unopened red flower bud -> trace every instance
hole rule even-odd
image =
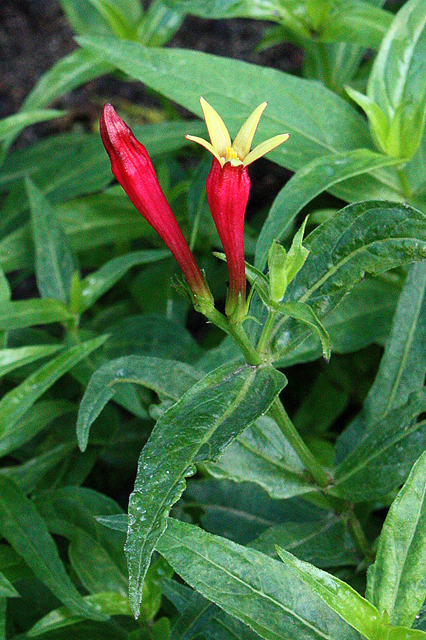
[[[103,110],[100,122],[100,131],[103,143],[110,158],[112,171],[115,177],[123,188],[131,201],[149,224],[153,227],[168,247],[181,268],[191,290],[197,300],[213,301],[210,291],[178,224],[158,181],[154,168],[145,147],[136,139],[131,130],[116,113],[112,105],[106,104]]]

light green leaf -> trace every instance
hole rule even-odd
[[[31,110],[33,111],[19,113],[0,120],[0,141],[7,139],[10,136],[16,136],[26,127],[36,123],[59,117],[64,115],[64,112],[56,110]]]
[[[76,33],[99,34],[112,34],[111,27],[107,18],[99,10],[95,3],[84,0],[61,0],[61,5],[73,29]],[[135,24],[143,17],[143,8],[138,0],[114,0],[117,9],[121,14],[126,16],[129,22]]]
[[[58,61],[45,73],[41,77],[35,86],[25,100],[22,107],[25,112],[43,107],[62,95],[64,93],[72,90],[93,79],[112,71],[112,66],[97,58],[85,50],[78,49]]]
[[[379,540],[375,564],[369,569],[367,597],[377,608],[382,616],[386,610],[391,625],[411,627],[426,597],[426,485],[426,453],[423,453],[414,466],[406,482],[388,512]]]
[[[71,611],[85,618],[100,620],[104,619],[103,615],[99,613],[87,603],[83,599],[66,573],[53,540],[48,532],[44,521],[38,513],[33,503],[29,500],[18,486],[4,475],[0,475],[0,531],[2,535],[12,546],[18,554],[22,556],[34,573]]]
[[[386,137],[381,140],[382,147],[393,157],[410,158],[419,146],[423,131],[426,114],[426,4],[421,0],[407,0],[398,12],[384,38],[372,68],[367,87],[367,95],[384,113],[388,123]]]
[[[266,640],[299,640],[304,637],[308,640],[354,640],[359,636],[315,594],[308,590],[303,582],[295,578],[293,572],[283,564],[257,551],[236,544],[228,540],[204,532],[197,527],[169,519],[166,531],[157,545],[157,549],[185,581],[204,596],[247,625]]]
[[[82,310],[86,310],[92,306],[98,299],[119,281],[128,270],[134,266],[150,263],[169,257],[170,254],[168,250],[143,250],[114,258],[105,264],[97,271],[88,276],[81,282],[82,292]]]
[[[116,391],[115,385],[134,383],[142,385],[160,394],[164,394],[172,399],[177,400],[193,385],[199,380],[202,374],[189,365],[181,362],[145,356],[127,356],[107,363],[94,373],[88,385],[80,406],[77,423],[77,436],[80,448],[84,451],[87,446],[90,427],[107,403],[114,395]]]
[[[61,377],[79,362],[86,357],[105,342],[108,336],[101,336],[68,349],[33,373],[22,383],[4,395],[0,401],[0,441],[8,445],[10,435],[16,427],[17,423],[34,404],[39,397]]]
[[[166,43],[173,37],[180,27],[184,18],[184,14],[167,7],[162,0],[154,0],[149,6],[144,17],[139,24],[136,39],[143,44],[151,46],[160,46]]]
[[[41,358],[47,357],[58,351],[62,347],[59,345],[33,345],[35,346],[22,347],[11,349],[4,349],[0,350],[0,377],[20,367],[35,361]]]
[[[330,358],[331,354],[330,339],[326,329],[317,317],[309,305],[295,302],[296,303],[283,303],[279,305],[279,309],[280,313],[284,314],[309,326],[312,331],[316,332],[321,341],[323,357],[327,362]]]
[[[290,179],[275,199],[258,239],[256,249],[255,266],[261,270],[266,264],[269,248],[274,240],[280,241],[291,228],[292,223],[297,215],[312,199],[336,184],[346,179],[364,174],[379,168],[393,165],[395,161],[383,155],[364,149],[356,149],[356,150],[331,154],[316,159],[306,164]]]
[[[306,476],[303,465],[273,419],[265,416],[260,418],[240,435],[235,440],[216,463],[210,463],[206,464],[207,471],[216,478],[227,479],[237,482],[252,482],[262,487],[272,498],[283,499],[312,492],[315,488]]]
[[[35,299],[5,302],[0,306],[0,329],[7,330],[57,322],[65,322],[70,319],[72,315],[65,305],[58,301],[49,299],[39,299]]]
[[[388,30],[393,20],[393,14],[380,8],[369,2],[361,0],[340,0],[340,2],[336,2],[327,19],[322,26],[319,35],[319,41],[324,42],[346,42],[376,49],[378,48],[384,36]]]
[[[36,623],[27,633],[27,637],[35,637],[83,621],[86,618],[73,612],[66,607],[61,607],[49,613]],[[108,592],[104,592],[83,597],[84,602],[93,607],[93,609],[106,616],[117,615],[131,616],[128,598],[118,593]]]
[[[71,283],[75,268],[73,256],[66,237],[58,220],[49,202],[33,182],[27,177],[26,185],[31,211],[32,232],[35,250],[35,269],[38,289],[42,298],[52,298],[65,304],[69,302]]]
[[[208,460],[217,460],[234,438],[266,411],[286,382],[285,377],[270,366],[255,367],[237,364],[224,366],[209,374],[194,386],[160,418],[140,456],[135,487],[129,502],[129,526],[126,550],[128,560],[130,587],[130,600],[133,612],[138,615],[144,577],[155,545],[165,528],[167,516],[171,507],[179,498],[185,486],[185,477],[193,462]]]
[[[378,610],[367,600],[346,583],[332,575],[306,562],[302,561],[283,549],[277,547],[277,552],[281,559],[299,579],[303,581],[311,593],[320,596],[323,601],[349,624],[367,638],[373,640],[379,637],[384,625]]]

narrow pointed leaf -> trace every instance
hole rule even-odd
[[[0,350],[0,377],[13,370],[42,358],[47,357],[58,351],[62,347],[59,345],[36,345],[32,346],[28,346],[11,349],[4,349]]]
[[[166,250],[144,250],[117,257],[104,264],[100,269],[86,277],[81,283],[82,291],[82,298],[83,310],[90,308],[97,300],[120,280],[131,267],[138,265],[146,264],[160,260],[169,256],[171,254]]]
[[[406,482],[388,512],[379,540],[375,564],[369,571],[369,588],[366,594],[382,615],[386,611],[392,625],[411,627],[426,598],[426,455],[424,452],[414,466]]]
[[[4,395],[0,401],[0,442],[8,443],[9,434],[13,432],[18,422],[34,404],[38,398],[60,378],[79,362],[86,357],[105,342],[107,336],[102,336],[70,348],[51,360],[29,376],[26,380]]]
[[[96,612],[81,596],[66,573],[53,540],[47,530],[45,522],[38,513],[33,504],[16,484],[4,476],[0,474],[0,531],[3,537],[7,539],[18,554],[22,556],[34,573],[69,609],[85,618],[97,620],[105,619],[103,615]]]
[[[42,298],[50,298],[58,300],[66,304],[69,300],[72,278],[75,268],[72,252],[60,223],[49,203],[35,184],[27,177],[26,186],[30,204],[33,236],[35,251],[35,269],[38,289]]]
[[[126,548],[129,569],[130,589],[130,599],[133,612],[138,615],[144,577],[155,545],[165,528],[168,513],[171,507],[179,498],[185,486],[185,475],[193,462],[218,459],[234,438],[266,411],[286,382],[285,377],[270,366],[254,367],[247,365],[225,365],[208,375],[195,385],[170,409],[159,420],[141,454],[135,486],[129,502],[129,527]]]
[[[0,307],[0,329],[7,330],[28,327],[40,324],[47,324],[57,322],[64,322],[70,319],[72,315],[65,305],[58,301],[49,299],[41,299],[35,298],[35,299],[6,302],[2,303]]]
[[[341,580],[309,563],[302,561],[283,549],[277,548],[278,555],[297,577],[304,582],[312,594],[318,594],[327,605],[343,618],[350,625],[368,639],[373,640],[379,637],[383,624],[378,610],[350,586]]]
[[[66,607],[62,607],[52,611],[41,619],[27,632],[27,637],[34,637],[79,623],[86,618],[73,612]],[[83,597],[84,602],[93,607],[92,608],[105,616],[120,615],[127,616],[131,615],[128,599],[124,596],[118,593],[103,592]]]
[[[77,423],[77,436],[80,448],[86,450],[90,427],[107,403],[114,395],[118,385],[132,383],[139,384],[147,387],[158,393],[164,394],[177,401],[186,391],[200,379],[201,374],[188,364],[176,361],[144,356],[126,356],[105,364],[93,374],[81,403]]]

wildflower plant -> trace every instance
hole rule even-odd
[[[426,183],[424,173],[426,70],[426,3],[408,0],[392,12],[382,1],[297,0],[293,2],[154,0],[145,12],[139,0],[62,0],[61,6],[81,46],[43,75],[18,113],[1,120],[0,311],[0,450],[4,463],[0,471],[0,640],[118,638],[125,640],[241,639],[420,640],[426,637],[426,392]],[[211,20],[242,18],[266,21],[258,51],[290,40],[304,51],[298,75],[234,59],[164,45],[180,28],[187,13]],[[146,85],[159,103],[153,111],[109,96],[100,116],[100,131],[58,133],[19,149],[12,144],[24,126],[61,117],[61,110],[46,108],[65,92],[107,73]],[[274,164],[293,172],[291,178],[277,168],[278,194],[269,194]],[[179,120],[173,102],[199,118]]]

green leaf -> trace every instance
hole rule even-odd
[[[386,610],[391,625],[411,627],[426,597],[426,497],[426,453],[423,453],[413,467],[406,482],[391,506],[385,521],[379,540],[375,564],[369,569],[367,597],[377,608],[382,616]]]
[[[348,206],[317,228],[306,238],[304,245],[310,252],[303,269],[297,275],[288,288],[283,302],[291,302],[295,301],[308,303],[321,322],[333,310],[355,283],[361,280],[367,272],[376,275],[402,264],[424,259],[426,255],[426,215],[408,206],[378,201],[368,201]],[[290,341],[285,319],[276,323],[272,333],[274,340],[275,360],[279,359],[296,346],[305,337],[296,326],[292,332]]]
[[[201,95],[218,111],[232,133],[236,133],[244,120],[268,96],[269,104],[259,127],[260,141],[281,133],[293,134],[289,141],[273,152],[270,157],[280,164],[295,169],[307,163],[316,157],[335,152],[343,152],[363,147],[371,147],[371,141],[365,124],[359,114],[342,99],[318,83],[312,83],[270,68],[261,67],[240,61],[215,56],[196,51],[172,49],[151,49],[135,43],[120,41],[110,38],[79,38],[81,44],[104,58],[134,78],[139,80],[198,115],[202,115],[199,99]],[[238,95],[230,95],[229,87],[239,87]]]
[[[184,18],[184,14],[167,7],[162,0],[154,0],[149,6],[137,29],[137,40],[142,43],[151,46],[161,46],[167,43],[173,37],[180,27]]]
[[[390,26],[394,17],[392,13],[363,0],[342,0],[335,4],[328,17],[324,22],[320,31],[318,40],[321,42],[346,42],[372,48],[377,49]]]
[[[237,364],[224,366],[209,374],[194,386],[160,418],[141,454],[135,486],[129,502],[129,528],[126,548],[129,570],[131,610],[137,615],[142,597],[143,580],[155,545],[165,528],[168,511],[180,496],[185,486],[185,477],[193,462],[218,459],[234,438],[266,411],[286,382],[285,377],[270,366],[255,367]]]
[[[8,445],[10,435],[16,427],[17,423],[34,404],[39,397],[61,377],[79,362],[86,357],[105,342],[107,336],[102,336],[70,348],[51,360],[29,376],[26,380],[4,395],[0,401],[0,441]]]
[[[235,618],[227,614],[214,605],[210,605],[216,607],[212,617],[203,628],[203,634],[207,640],[239,640],[242,638],[245,640],[259,640],[259,635]],[[180,614],[182,613],[192,598],[194,593],[192,589],[176,581],[165,579],[162,584],[163,592],[167,599],[171,601]],[[205,599],[206,603],[211,604]],[[199,593],[197,597],[201,598]]]
[[[331,355],[330,340],[328,333],[311,308],[306,304],[296,303],[283,303],[279,305],[279,309],[280,313],[284,314],[309,326],[312,330],[316,332],[320,339],[322,347],[323,358],[328,361]]]
[[[176,620],[171,631],[171,640],[190,640],[200,632],[203,632],[205,627],[214,615],[217,614],[217,607],[198,593],[193,591],[187,602],[185,607]]]
[[[273,419],[269,417],[261,417],[252,425],[236,438],[217,463],[208,463],[206,466],[210,474],[217,478],[228,479],[237,482],[250,482],[261,486],[272,498],[283,499],[312,492],[314,487],[307,477],[303,466],[292,448]]]
[[[36,623],[32,628],[27,631],[27,637],[35,637],[82,621],[86,618],[73,612],[66,607],[61,607],[49,613]],[[86,596],[83,598],[84,602],[93,607],[93,609],[106,616],[117,615],[131,615],[128,598],[119,593],[107,592]]]
[[[0,456],[4,456],[17,449],[34,437],[47,426],[56,418],[74,410],[75,405],[65,400],[42,400],[33,404],[30,411],[20,418],[19,422],[14,425],[13,429],[9,429],[0,433]]]
[[[426,448],[426,421],[414,422],[416,418],[426,409],[426,395],[423,391],[411,395],[407,403],[389,412],[372,425],[369,432],[336,468],[334,485],[330,490],[332,494],[347,500],[360,501],[373,500],[387,495],[403,483],[419,453]]]
[[[56,110],[31,110],[33,111],[19,113],[0,120],[0,141],[7,139],[10,136],[16,136],[26,127],[36,123],[63,116],[65,112]]]
[[[120,533],[107,529],[95,519],[97,515],[114,516],[122,513],[121,509],[111,498],[87,488],[69,486],[51,492],[36,500],[35,504],[40,514],[44,519],[50,532],[64,537],[70,540],[68,552],[72,567],[82,585],[92,594],[109,592],[127,596],[127,573],[123,548],[124,536]]]
[[[419,146],[423,131],[426,114],[426,6],[422,0],[407,0],[398,12],[384,38],[372,68],[367,87],[367,95],[381,110],[385,115],[388,125],[385,137],[381,139],[381,145],[392,157],[410,158]]]
[[[19,597],[19,594],[13,586],[13,584],[0,572],[0,598],[15,597]]]
[[[307,587],[310,592],[317,595],[344,620],[368,639],[373,640],[379,637],[384,625],[378,610],[367,600],[346,583],[332,575],[310,564],[300,560],[283,549],[277,548],[278,555],[285,564]]]
[[[0,473],[17,483],[24,493],[27,494],[34,492],[42,484],[44,477],[61,464],[64,460],[69,458],[73,453],[75,449],[75,443],[71,443],[61,444],[31,458],[25,462],[11,466],[4,467],[0,469]],[[40,432],[45,425],[40,424],[38,430]]]
[[[257,551],[236,544],[228,540],[203,532],[197,527],[169,519],[166,531],[156,546],[158,550],[185,581],[204,596],[247,625],[266,640],[299,640],[303,638],[315,640],[325,639],[354,640],[359,636],[339,616],[329,609],[319,596],[308,591],[304,583],[294,577],[293,572],[282,563],[272,559]]]
[[[24,300],[2,303],[0,310],[0,329],[7,330],[57,322],[65,322],[70,319],[72,315],[65,305],[58,301],[49,299],[36,299]]]
[[[87,0],[61,0],[61,5],[74,31],[78,33],[97,34],[112,34],[111,27],[106,16],[101,12],[95,2],[87,2]],[[134,24],[138,22],[143,16],[143,10],[141,4],[136,0],[115,0],[116,9],[123,15],[127,17],[129,23]]]
[[[13,370],[42,358],[47,357],[58,351],[61,348],[60,345],[33,345],[35,346],[22,347],[11,349],[4,349],[0,350],[0,377],[1,377]]]
[[[34,505],[24,494],[14,482],[0,474],[0,533],[24,559],[38,578],[73,612],[89,619],[100,620],[104,619],[103,615],[96,612],[96,610],[83,600],[66,573],[53,540],[48,532],[44,521],[35,509]]]
[[[143,250],[114,258],[102,266],[100,269],[86,277],[81,283],[82,291],[82,311],[86,310],[92,306],[98,299],[119,281],[128,270],[134,266],[150,263],[169,257],[170,254],[168,250]]]
[[[373,343],[383,343],[388,335],[391,328],[392,320],[400,291],[398,287],[379,278],[366,278],[355,286],[332,313],[324,319],[324,325],[330,337],[332,353],[350,353],[361,349]],[[316,334],[310,333],[302,343],[294,349],[288,352],[280,361],[280,367],[315,360],[321,356],[322,350],[320,341]]]
[[[112,67],[103,61],[84,50],[78,49],[64,57],[57,62],[45,73],[40,78],[35,86],[25,100],[22,107],[24,111],[39,109],[50,103],[59,97],[64,93],[72,90],[87,82],[112,71]]]
[[[31,210],[32,232],[35,249],[35,266],[37,286],[42,298],[52,298],[68,304],[71,287],[71,283],[75,267],[73,256],[66,237],[58,220],[49,202],[33,182],[27,177],[26,186]]]
[[[406,403],[411,393],[419,391],[423,388],[426,365],[426,353],[424,347],[426,339],[426,261],[412,265],[409,269],[405,284],[400,296],[393,320],[391,331],[385,345],[385,350],[374,382],[366,398],[361,412],[337,441],[337,456],[340,460],[352,447],[352,443],[358,443],[363,433],[368,432],[375,426],[379,426],[378,419],[383,417],[391,410]]]
[[[169,320],[164,314],[153,313],[143,315],[129,316],[109,327],[110,337],[105,349],[106,356],[111,359],[129,355],[142,355],[193,363],[202,355],[203,351],[192,335],[181,322],[173,318]]]
[[[127,356],[107,363],[94,373],[88,385],[80,406],[77,423],[77,438],[82,451],[86,450],[90,427],[107,403],[114,395],[117,389],[116,385],[133,383],[142,385],[160,394],[164,394],[174,400],[178,400],[184,393],[200,379],[201,374],[189,365],[181,362],[145,356]]]
[[[282,547],[300,559],[310,563],[320,568],[335,567],[358,564],[359,559],[342,518],[328,514],[319,520],[307,522],[297,522],[291,521],[276,525],[267,529],[254,541],[250,543],[250,547],[254,548],[271,557],[278,557],[276,546]]]
[[[281,240],[291,228],[292,223],[297,215],[312,199],[336,184],[351,177],[359,176],[381,167],[391,166],[395,161],[383,155],[375,153],[366,149],[357,149],[352,151],[329,154],[309,162],[291,178],[277,196],[270,210],[257,242],[255,260],[255,267],[262,269],[266,264],[269,249],[273,240]],[[363,189],[360,189],[360,198]]]

